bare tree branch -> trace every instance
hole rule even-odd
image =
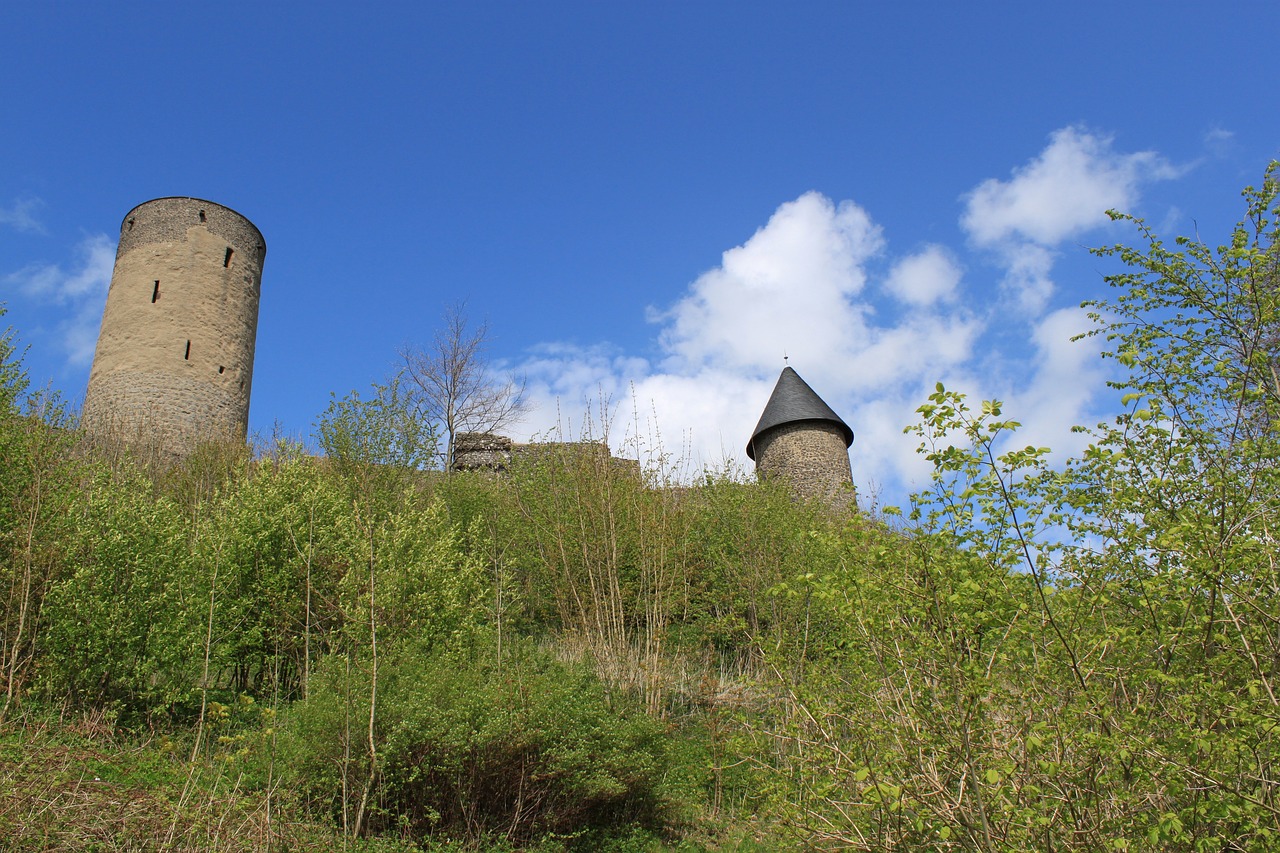
[[[471,329],[465,311],[465,304],[457,303],[446,309],[443,327],[436,332],[429,348],[403,346],[399,353],[404,362],[404,374],[410,381],[410,394],[420,413],[439,428],[446,438],[445,454],[442,461],[446,470],[452,470],[457,435],[470,432],[497,432],[516,423],[529,407],[524,395],[525,387],[523,378],[495,376],[490,368],[486,352],[489,336],[487,321]]]

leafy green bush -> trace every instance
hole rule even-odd
[[[65,699],[80,707],[118,706],[128,715],[164,706],[186,696],[199,676],[204,635],[200,610],[209,597],[192,559],[185,521],[176,503],[155,495],[138,471],[115,474],[101,468],[86,488],[73,543],[74,569],[54,583],[45,602],[42,679],[45,691],[52,699]]]
[[[806,849],[863,849],[1272,851],[1280,837],[1280,745],[1276,592],[1280,587],[1280,546],[1272,526],[1280,508],[1280,381],[1276,366],[1280,312],[1276,245],[1280,235],[1280,165],[1271,166],[1261,189],[1246,189],[1247,215],[1218,250],[1186,237],[1169,247],[1140,221],[1113,214],[1139,230],[1139,246],[1106,248],[1126,269],[1106,279],[1117,295],[1087,305],[1117,373],[1112,382],[1123,413],[1082,432],[1091,441],[1080,457],[1054,468],[1048,449],[1022,445],[999,400],[975,404],[940,384],[919,411],[921,450],[935,467],[931,487],[916,497],[898,541],[830,538],[812,569],[787,582],[786,591],[811,605],[833,651],[823,660],[808,661],[781,645],[771,703],[747,722],[760,736],[754,754],[770,795],[762,807]],[[812,645],[807,612],[801,636]]]
[[[368,752],[356,758],[366,737],[368,675],[338,658],[329,659],[313,680],[309,699],[295,707],[287,724],[292,736],[288,752],[299,790],[312,807],[351,827],[363,779],[376,777],[367,829],[374,832],[401,832],[418,841],[451,839],[471,843],[499,843],[522,847],[556,838],[569,849],[597,849],[609,839],[660,828],[671,813],[662,782],[667,766],[663,726],[637,710],[615,707],[598,681],[587,672],[528,651],[502,661],[475,662],[454,654],[410,654],[380,667],[376,773],[368,774]]]

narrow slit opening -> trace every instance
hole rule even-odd
[[[225,369],[225,367],[220,365],[218,369],[218,372],[220,375],[224,373]]]
[[[189,360],[191,348],[191,341],[187,340],[186,344],[186,348],[184,356],[184,360]]]
[[[199,212],[199,222],[206,222],[206,215],[205,210],[201,209]]]
[[[224,268],[229,267],[230,261],[234,253],[232,247],[227,247],[224,258]]]
[[[135,218],[129,218],[127,222],[127,230],[132,230],[134,226],[135,222]]]
[[[155,279],[154,283],[153,292],[151,298],[151,303],[153,304],[157,302],[160,294],[160,281]]]

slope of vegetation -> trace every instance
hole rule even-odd
[[[973,403],[939,385],[914,428],[935,468],[934,484],[903,512],[879,520],[792,501],[782,489],[717,477],[677,490],[663,469],[637,476],[573,447],[527,460],[503,477],[428,472],[435,440],[392,384],[334,402],[319,422],[323,459],[282,443],[256,453],[211,445],[169,471],[80,438],[56,397],[31,392],[10,336],[0,345],[0,834],[12,849],[467,850],[1273,850],[1279,843],[1280,547],[1273,532],[1280,491],[1276,189],[1270,171],[1227,247],[1165,243],[1134,220],[1142,246],[1101,250],[1125,262],[1111,301],[1092,305],[1125,413],[1088,429],[1089,449],[1062,468],[1049,467],[1047,448],[1018,447],[1015,424],[994,401]]]

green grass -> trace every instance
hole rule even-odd
[[[0,841],[4,850],[91,851],[207,850],[214,851],[329,850],[342,845],[331,829],[296,818],[280,791],[243,789],[243,774],[221,756],[190,762],[169,738],[158,736],[139,737],[117,733],[98,720],[42,721],[28,718],[0,729]]]

